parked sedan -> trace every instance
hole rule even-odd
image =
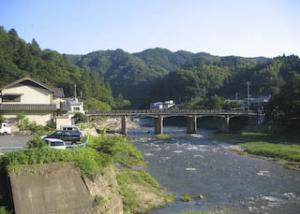
[[[44,139],[50,148],[56,149],[60,149],[64,150],[66,149],[66,145],[65,142],[59,139],[49,138],[45,138],[47,139]]]
[[[72,142],[73,145],[81,140],[81,132],[72,130],[73,131],[69,131],[59,130],[47,135],[42,137],[42,139],[46,139],[51,138],[60,139],[60,140]]]

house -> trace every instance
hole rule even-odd
[[[37,124],[45,126],[45,125],[53,123],[54,119],[57,114],[57,107],[54,101],[54,90],[43,84],[28,77],[23,78],[18,80],[5,86],[0,89],[0,113],[5,119],[12,120],[17,120],[17,115],[21,113],[25,114],[29,121],[36,122]]]
[[[78,98],[74,97],[76,98],[63,98],[62,100],[61,107],[61,111],[62,111],[68,114],[74,114],[79,112],[80,113],[85,114],[83,103],[78,100]]]

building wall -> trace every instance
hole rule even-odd
[[[45,89],[38,87],[23,85],[20,85],[4,89],[2,90],[2,94],[22,94],[21,97],[21,102],[12,102],[11,104],[52,104],[53,102],[53,94],[49,91]],[[9,102],[5,102],[8,104],[10,104],[11,103]]]
[[[69,118],[68,114],[67,116],[58,116],[56,119],[56,129],[59,130],[64,126],[68,126],[72,125],[72,121],[70,116]]]
[[[45,126],[52,122],[52,118],[53,118],[52,112],[43,112],[39,113],[31,112],[27,112],[29,113],[25,113],[26,118],[28,118],[30,122],[35,122],[39,125]],[[11,120],[15,120],[17,118],[17,114],[21,112],[13,112],[11,113],[2,113],[2,116],[6,119]]]

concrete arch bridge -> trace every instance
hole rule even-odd
[[[188,110],[180,109],[182,110],[174,109],[169,109],[159,110],[148,109],[144,110],[116,110],[105,112],[88,112],[86,115],[91,118],[92,117],[102,116],[115,117],[121,117],[121,132],[123,135],[127,135],[127,131],[126,118],[129,117],[151,117],[155,119],[154,125],[155,129],[155,134],[163,134],[163,124],[164,118],[171,117],[188,117],[187,128],[187,134],[196,134],[197,130],[197,119],[203,117],[217,117],[224,118],[226,126],[229,126],[230,120],[231,118],[244,116],[245,117],[249,117],[256,118],[257,125],[261,124],[264,120],[264,114],[260,112],[248,111],[214,110]]]

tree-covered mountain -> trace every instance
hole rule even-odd
[[[205,73],[198,75],[197,79],[201,79],[202,83],[192,90],[195,91],[209,91],[210,88],[218,88],[209,86],[203,82],[209,82],[214,85],[214,79],[224,79],[224,76],[228,77],[232,74],[241,70],[261,64],[267,63],[271,60],[263,57],[253,58],[247,58],[232,56],[224,57],[214,56],[204,52],[194,53],[183,51],[172,52],[166,49],[158,48],[148,49],[138,53],[131,54],[119,49],[115,50],[101,51],[92,52],[85,55],[67,55],[67,58],[74,64],[82,68],[101,73],[110,84],[114,95],[117,96],[121,95],[125,98],[130,100],[137,106],[147,107],[150,102],[161,99],[172,99],[179,100],[183,97],[190,98],[196,94],[194,93],[184,92],[186,88],[182,88],[180,77],[175,80],[174,77],[177,73],[183,72],[182,69],[187,70],[200,70]],[[194,86],[188,86],[188,91]],[[181,93],[176,93],[177,89]],[[167,92],[171,90],[176,92]],[[184,77],[182,74],[179,76]]]
[[[62,55],[55,51],[49,50],[41,50],[37,42],[33,39],[31,43],[27,43],[18,36],[17,32],[13,29],[7,32],[3,27],[0,27],[0,87],[11,82],[28,75],[52,87],[61,87],[64,89],[66,96],[73,96],[75,83],[77,84],[78,94],[82,94],[82,98],[85,100],[93,99],[97,104],[106,106],[108,108],[112,107],[116,105],[116,100],[112,97],[112,93],[109,84],[105,82],[101,72],[91,71],[86,69],[82,69],[70,63],[65,56]],[[118,104],[123,103],[118,100]]]

